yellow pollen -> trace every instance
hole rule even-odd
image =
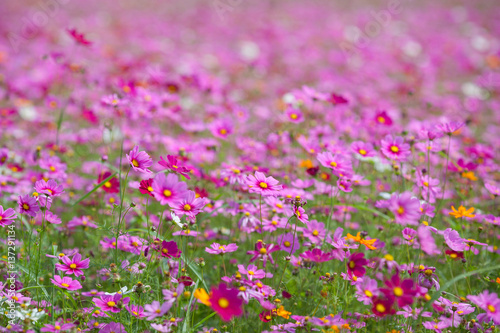
[[[496,312],[496,308],[492,305],[488,305],[488,307],[487,307],[490,312],[494,313]]]
[[[268,187],[267,183],[263,182],[260,182],[259,185],[261,188],[265,189],[269,188]]]
[[[350,261],[349,263],[349,267],[352,269],[354,269],[354,268],[356,265],[354,261]]]
[[[228,307],[229,305],[229,301],[225,298],[220,298],[218,301],[218,305],[222,308],[224,309]]]
[[[279,223],[278,222],[274,220],[270,223],[275,226]]]
[[[285,247],[290,247],[291,245],[292,244],[288,241],[285,241],[284,243]]]
[[[253,271],[249,270],[248,273],[250,275],[254,275],[255,273]]]
[[[401,206],[400,205],[397,211],[397,213],[401,215],[402,214],[405,212],[404,208]]]
[[[266,248],[262,248],[259,250],[260,254],[266,254],[267,252]]]
[[[384,313],[386,310],[385,306],[382,304],[377,304],[376,306],[376,310],[381,313]]]
[[[112,186],[111,182],[108,181],[104,183],[104,186],[108,188],[110,188]]]
[[[163,191],[164,196],[169,197],[173,194],[172,193],[170,190],[167,189]],[[148,189],[149,191],[149,188]]]
[[[107,306],[112,307],[116,305],[117,304],[113,301],[109,301],[108,303],[107,301]]]
[[[369,290],[365,290],[364,292],[366,296],[371,298],[373,295],[373,293]]]
[[[24,211],[25,210],[29,210],[30,208],[30,206],[28,204],[24,203],[23,206]]]
[[[359,152],[361,155],[366,155],[367,153],[367,151],[363,149],[360,149]]]
[[[385,123],[386,121],[384,117],[380,116],[378,117],[377,118],[378,122],[381,123]]]
[[[399,148],[396,146],[391,146],[390,148],[392,152],[396,153],[399,152]]]
[[[53,166],[50,166],[49,169],[53,172],[57,171],[55,170],[57,169]]]
[[[62,286],[67,288],[68,286],[69,288],[69,284],[63,283],[61,283]]]
[[[71,269],[74,269],[78,266],[76,264],[72,263],[70,266]]]
[[[60,330],[61,328],[61,326],[57,325],[55,326],[54,327],[55,330]]]
[[[426,181],[422,184],[424,184],[424,186],[428,187],[429,185],[430,184]]]
[[[403,289],[399,287],[395,287],[393,290],[394,295],[398,297],[401,297],[404,293]]]
[[[226,135],[227,134],[227,130],[225,129],[220,129],[219,133],[223,135]]]
[[[333,167],[337,167],[337,163],[333,161],[329,163],[331,164],[330,165]]]
[[[315,230],[311,233],[315,236],[318,236],[319,234],[318,230]]]
[[[295,120],[296,119],[298,118],[297,114],[293,113],[290,115],[290,118]]]
[[[139,165],[138,161],[134,159],[132,161],[133,166],[138,167]]]
[[[387,254],[383,257],[388,261],[393,261],[394,259],[394,257],[392,255],[388,254]]]
[[[175,297],[179,296],[178,295],[178,293],[177,292],[173,292],[172,296]]]
[[[183,207],[184,210],[186,211],[190,211],[191,210],[191,206],[189,204],[185,204]]]
[[[162,249],[162,252],[165,254],[169,253],[168,252],[168,250],[169,249],[166,248]]]
[[[238,290],[242,291],[246,291],[246,287],[242,286],[238,288],[240,289]]]
[[[281,208],[279,209],[283,208],[283,205],[279,203],[278,202],[275,206],[278,208]]]

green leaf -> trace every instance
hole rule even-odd
[[[106,179],[102,181],[91,190],[81,197],[75,202],[71,205],[74,206],[75,206],[80,202],[85,199],[89,196],[99,188],[112,179],[116,174],[116,172],[110,176],[106,178]]]
[[[193,301],[194,297],[194,292],[192,292],[191,295],[187,309],[186,314],[184,318],[185,318],[182,329],[182,332],[189,332],[189,321],[191,309],[191,305]],[[199,280],[195,283],[193,291],[194,290],[196,290],[199,282]]]
[[[203,323],[212,317],[217,313],[215,312],[212,313],[203,319],[195,325],[192,329],[192,331],[194,331],[200,327],[201,327]]]
[[[208,292],[208,288],[205,281],[204,281],[203,277],[198,269],[199,268],[192,263],[194,262],[189,262],[188,264],[189,268],[193,271],[200,281],[202,281],[204,287]],[[186,264],[188,262],[184,254],[182,254],[182,261],[183,259]]]

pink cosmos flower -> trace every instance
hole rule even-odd
[[[55,197],[60,195],[64,192],[62,184],[58,186],[56,181],[51,179],[47,182],[43,179],[36,182],[34,187],[36,192],[40,194],[44,194]]]
[[[492,194],[498,196],[500,196],[500,187],[499,187],[495,184],[486,183],[485,186],[486,189]]]
[[[177,176],[173,174],[168,174],[166,177],[164,173],[158,173],[154,178],[152,184],[153,191],[152,192],[153,196],[163,205],[168,204],[170,205],[179,200],[180,200],[188,193],[187,188],[187,184],[184,182],[179,182]]]
[[[82,286],[79,281],[71,279],[70,277],[65,277],[61,278],[61,277],[57,275],[56,274],[52,280],[51,278],[51,282],[55,285],[61,288],[66,289],[71,291],[80,289],[83,287]]]
[[[378,124],[388,126],[392,125],[392,119],[388,116],[387,112],[383,110],[378,110],[380,111],[377,111],[375,116],[374,119]]]
[[[385,281],[386,288],[381,288],[380,290],[388,299],[392,299],[396,301],[400,307],[412,304],[417,293],[413,279],[409,278],[410,279],[401,280],[398,273],[396,273],[390,279]]]
[[[251,281],[251,280],[256,279],[262,279],[266,277],[266,272],[262,269],[258,269],[258,267],[252,264],[246,268],[242,265],[238,265],[238,272],[242,274],[246,274],[248,279]]]
[[[291,108],[287,108],[285,112],[287,119],[293,123],[299,123],[303,122],[303,115],[301,111],[297,109]]]
[[[249,188],[249,193],[255,193],[259,194],[263,196],[277,196],[282,189],[282,185],[278,185],[278,181],[272,177],[266,177],[263,172],[256,171],[254,175],[249,175],[246,180],[246,182]]]
[[[243,314],[242,305],[243,301],[238,297],[239,290],[232,288],[227,288],[226,284],[222,283],[217,287],[212,287],[209,300],[211,308],[220,316],[222,320],[227,321],[231,320],[233,317],[237,317]]]
[[[377,281],[366,276],[361,279],[357,280],[360,281],[355,284],[357,292],[356,293],[356,297],[358,301],[363,302],[363,304],[367,305],[371,304],[373,297],[379,296],[379,291]]]
[[[257,260],[258,259],[262,259],[264,268],[266,266],[267,260],[274,264],[274,260],[271,255],[271,253],[279,250],[280,249],[278,245],[272,244],[268,244],[264,245],[263,241],[258,241],[255,245],[255,249],[252,251],[247,251],[247,254],[252,255],[253,255],[249,262],[253,262]]]
[[[27,195],[23,196],[19,196],[18,203],[21,215],[22,214],[26,214],[32,217],[36,217],[37,212],[41,209],[40,208],[35,198],[28,196],[30,195]]]
[[[465,127],[465,123],[461,122],[448,122],[450,123],[445,123],[437,125],[436,126],[437,129],[442,131],[443,133],[447,135],[451,135],[455,132],[462,128],[464,125]]]
[[[350,180],[342,178],[341,178],[337,180],[337,186],[342,192],[346,192],[347,193],[352,192],[352,183]]]
[[[458,232],[457,231],[450,228],[448,228],[443,232],[444,239],[449,248],[455,251],[461,252],[464,251],[466,246],[465,239],[461,238]]]
[[[189,173],[191,170],[183,166],[180,166],[176,157],[175,156],[167,155],[167,161],[165,161],[160,155],[160,161],[157,163],[167,169],[180,174],[187,178],[188,179],[190,179]]]
[[[214,243],[210,245],[210,248],[208,247],[205,248],[205,251],[211,254],[223,254],[227,253],[234,252],[238,249],[238,246],[234,243],[233,243],[226,245],[221,245],[218,243]]]
[[[308,216],[305,212],[305,210],[301,207],[299,206],[294,208],[294,213],[298,220],[303,223],[307,224],[309,222],[308,217]]]
[[[201,212],[208,201],[208,198],[197,198],[194,191],[188,191],[184,196],[177,201],[169,205],[172,207],[173,212],[179,216],[185,215],[189,220],[194,221],[197,214]]]
[[[226,139],[227,137],[233,133],[233,128],[234,126],[232,121],[228,119],[219,119],[215,121],[209,126],[211,131],[214,136],[222,139]]]
[[[162,305],[159,301],[154,301],[150,304],[146,304],[144,307],[144,311],[145,309],[144,315],[146,318],[146,320],[151,321],[166,314],[169,311],[173,304],[173,302],[164,302]]]
[[[395,218],[395,222],[403,225],[408,224],[417,224],[420,217],[420,202],[417,198],[413,197],[410,192],[405,192],[400,194],[394,193],[389,200],[388,205],[389,210],[393,213]]]
[[[500,325],[500,300],[497,294],[492,292],[491,293],[487,290],[484,290],[482,293],[476,296],[471,295],[467,296],[472,302],[480,308],[486,312],[482,313],[477,316],[478,321],[482,323],[484,322],[488,322],[492,320],[496,325]]]
[[[421,176],[419,175],[417,178],[417,184],[421,189],[422,193],[422,197],[424,200],[428,200],[430,203],[434,203],[437,196],[441,193],[441,189],[438,186],[440,182],[438,179],[429,177],[429,175]]]
[[[56,321],[54,324],[54,325],[47,324],[42,327],[40,331],[43,332],[60,332],[67,331],[75,327],[76,327],[76,325],[72,323],[68,323],[64,324],[59,322],[60,321]]]
[[[177,244],[175,241],[171,241],[167,242],[168,241],[163,240],[161,246],[161,255],[164,257],[171,258],[171,257],[175,258],[179,258],[182,252],[178,248]]]
[[[349,256],[349,261],[347,265],[348,273],[350,276],[354,275],[357,277],[362,277],[366,274],[366,269],[362,266],[364,266],[368,265],[369,261],[368,260],[364,258],[364,253],[358,252],[351,254],[350,258]]]
[[[318,263],[329,261],[333,259],[333,257],[332,253],[328,252],[324,252],[317,248],[314,249],[309,251],[306,251],[299,256],[307,260]]]
[[[0,226],[4,227],[12,224],[12,223],[17,216],[14,210],[15,209],[9,208],[5,210],[4,209],[0,204]]]
[[[389,159],[401,162],[406,161],[411,154],[410,145],[404,142],[404,138],[399,136],[395,137],[395,139],[392,135],[388,135],[383,139],[381,141],[381,152]]]
[[[130,165],[135,171],[143,173],[153,173],[147,168],[152,167],[153,163],[152,159],[146,152],[142,151],[139,152],[139,148],[140,147],[136,146],[130,151],[130,153],[126,155]]]
[[[351,143],[351,149],[354,153],[359,155],[359,156],[364,158],[367,157],[372,157],[376,155],[373,145],[371,143],[367,143],[360,141],[355,141]]]
[[[75,274],[76,278],[77,277],[84,274],[82,270],[88,268],[89,266],[90,259],[81,260],[82,257],[80,253],[76,253],[71,260],[68,256],[61,257],[62,263],[55,264],[57,269],[64,272],[68,275]]]
[[[92,300],[96,306],[100,308],[102,311],[109,312],[117,313],[121,311],[121,307],[126,305],[130,302],[130,298],[128,297],[122,299],[122,295],[119,293],[112,295],[103,295],[99,298],[93,298]]]
[[[104,323],[103,325],[104,325],[99,331],[99,333],[127,333],[124,326],[120,323],[112,322],[108,323]]]
[[[352,162],[347,158],[339,154],[332,155],[331,152],[318,153],[317,157],[318,161],[326,168],[332,169],[333,174],[339,177],[345,177],[349,178],[353,175]]]

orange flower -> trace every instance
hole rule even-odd
[[[356,236],[354,236],[348,233],[345,239],[350,239],[356,242],[366,246],[367,248],[371,250],[375,250],[377,248],[372,245],[378,240],[376,239],[372,239],[366,240],[368,239],[364,239],[360,236],[360,232],[358,232]]]
[[[474,172],[470,171],[466,172],[464,172],[460,175],[464,178],[468,179],[472,181],[476,181],[479,179],[475,176]]]
[[[202,288],[198,288],[200,289],[196,289],[193,296],[199,300],[202,303],[208,306],[212,305],[211,304],[209,300],[210,298],[209,294]]]
[[[272,311],[278,316],[279,316],[285,319],[289,319],[291,312],[285,310],[283,305],[279,308]]]
[[[468,217],[472,218],[476,216],[471,213],[473,213],[475,209],[472,207],[470,209],[466,209],[463,205],[459,206],[458,210],[453,206],[451,207],[453,211],[448,213],[451,215],[455,217],[455,218]]]

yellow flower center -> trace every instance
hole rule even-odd
[[[402,214],[405,212],[404,208],[401,206],[400,205],[397,211],[397,213],[401,215]]]
[[[219,133],[223,135],[227,134],[227,130],[225,129],[220,129]]]
[[[107,306],[112,307],[113,307],[117,304],[113,301],[109,301],[108,303],[107,301]]]
[[[104,186],[108,188],[110,188],[112,186],[111,182],[108,181],[104,183]]]
[[[333,161],[329,163],[331,164],[330,165],[333,167],[337,167],[337,163]]]
[[[253,271],[249,270],[248,273],[250,275],[254,275],[255,273]]]
[[[354,269],[354,268],[356,265],[354,261],[350,261],[349,263],[349,267],[352,269]]]
[[[262,248],[259,250],[260,254],[266,254],[267,252],[266,248]]]
[[[290,247],[291,245],[292,244],[288,241],[285,241],[284,243],[285,247]]]
[[[78,266],[76,264],[72,263],[70,266],[71,269],[74,269]]]
[[[386,309],[384,305],[379,303],[379,304],[376,305],[376,309],[379,313],[383,313],[387,310]]]
[[[184,210],[186,211],[190,211],[191,210],[191,206],[189,204],[185,204],[183,207]]]
[[[391,148],[390,148],[392,152],[396,153],[399,152],[399,147],[395,146],[391,146]]]
[[[259,185],[261,188],[265,189],[269,188],[268,187],[267,183],[263,182],[260,182]]]
[[[61,328],[61,326],[57,325],[55,326],[54,327],[55,330],[60,330]]]
[[[23,206],[24,211],[25,210],[29,210],[30,208],[30,206],[28,204],[24,203]]]
[[[394,257],[392,255],[388,254],[387,254],[383,257],[388,261],[393,261],[394,259]]]
[[[380,116],[378,117],[377,118],[378,122],[381,123],[385,123],[385,121],[386,121],[384,117]]]
[[[64,287],[67,287],[65,288],[69,287],[69,284],[64,283],[60,284]]]
[[[373,295],[371,291],[369,290],[365,290],[364,292],[366,296],[371,298]]]
[[[319,231],[317,230],[315,230],[311,233],[315,236],[318,236],[319,235]]]
[[[167,248],[163,248],[162,251],[165,255],[166,254],[168,253],[168,249]]]
[[[169,197],[173,194],[172,193],[170,190],[167,189],[163,191],[164,196]]]
[[[150,186],[148,186],[147,190],[150,192],[154,191],[152,190],[154,189]]]
[[[424,184],[424,186],[428,187],[429,185],[430,184],[426,181],[422,184]]]
[[[293,113],[290,115],[291,119],[295,119],[294,120],[298,118],[297,114]]]
[[[393,290],[394,295],[398,297],[401,297],[404,293],[403,289],[399,287],[395,287]]]
[[[367,151],[363,149],[360,149],[359,152],[361,155],[366,155],[367,153]]]
[[[132,162],[133,166],[138,167],[139,165],[138,161],[135,159],[133,159]]]
[[[225,298],[220,298],[218,301],[218,305],[222,308],[224,309],[228,307],[229,305],[229,301]]]
[[[53,166],[49,166],[51,167],[49,169],[53,172],[57,171],[55,170],[57,169]]]
[[[487,307],[490,312],[494,313],[496,312],[496,308],[492,305],[488,305],[488,307]]]

